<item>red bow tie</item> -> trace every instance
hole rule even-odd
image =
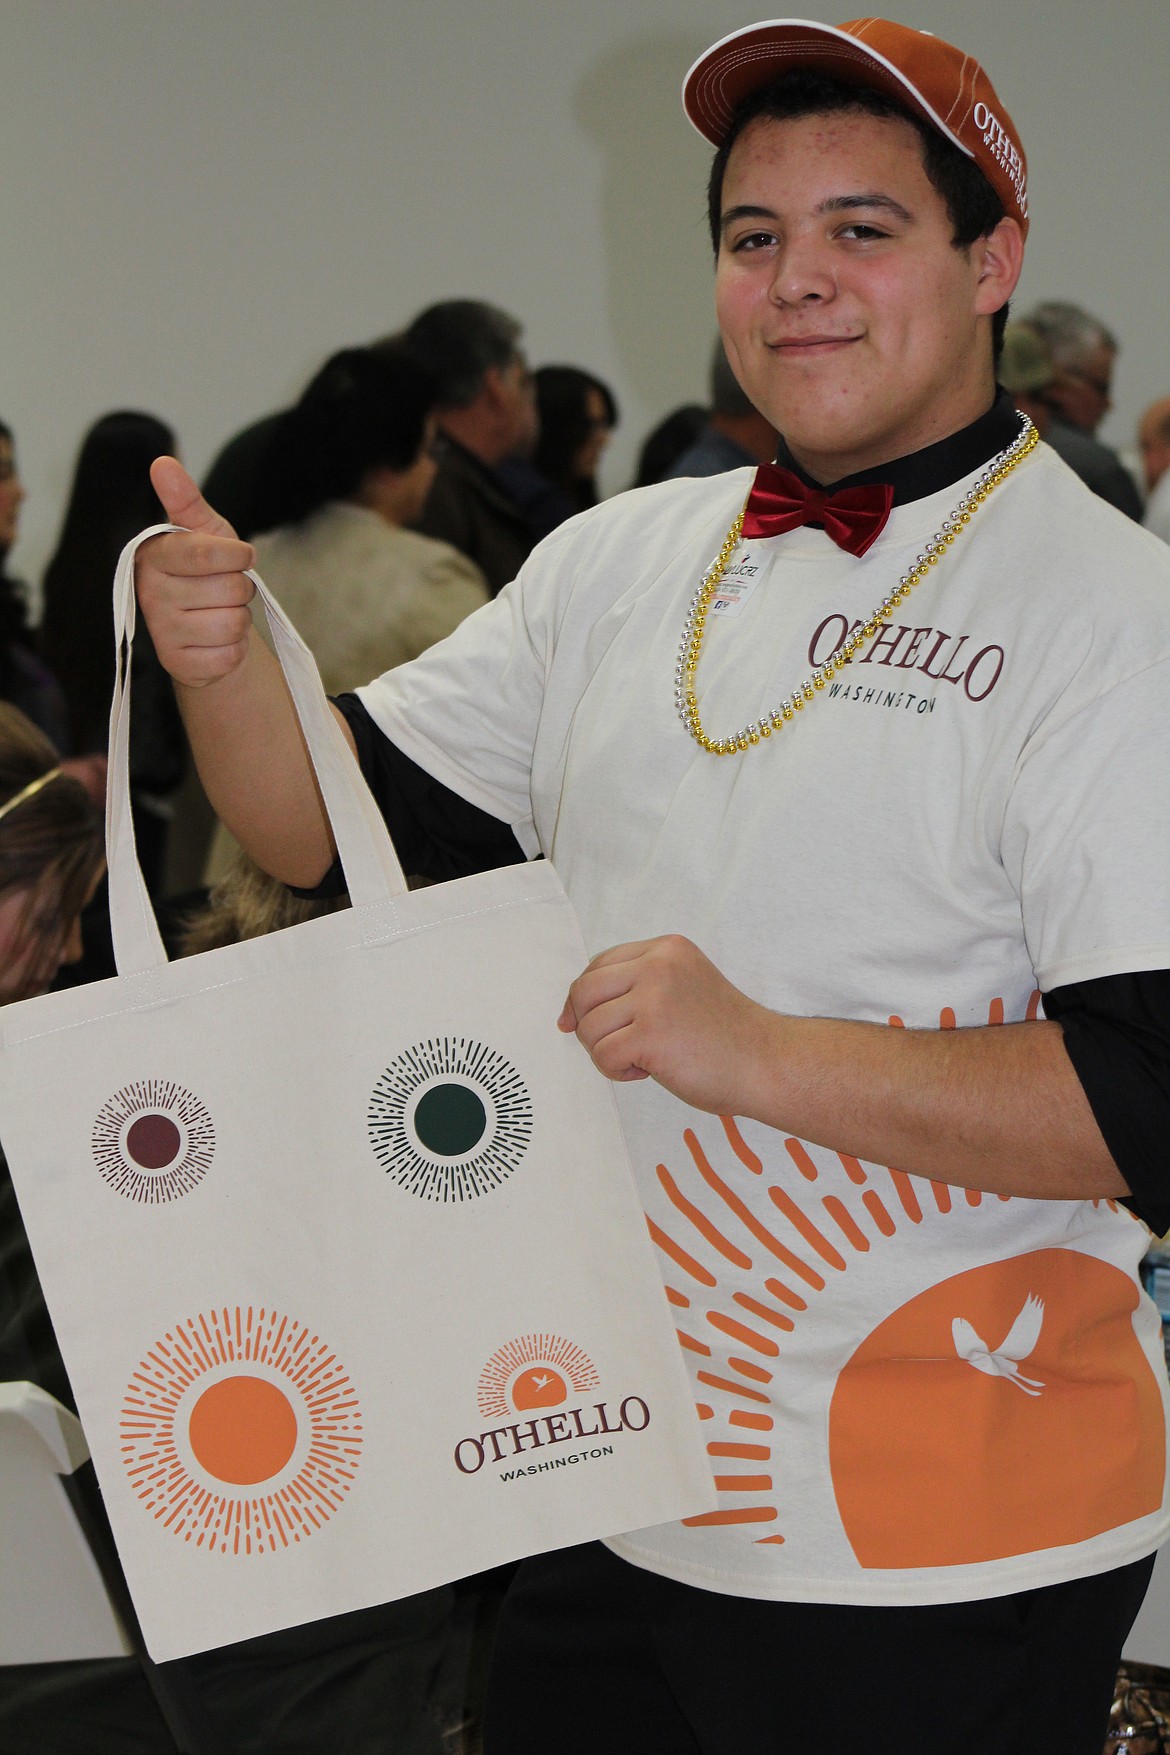
[[[760,538],[782,533],[816,520],[835,543],[855,556],[863,555],[879,535],[889,517],[895,493],[889,484],[871,484],[843,489],[831,495],[807,487],[792,471],[765,463],[758,468],[745,511],[742,530],[743,538]]]

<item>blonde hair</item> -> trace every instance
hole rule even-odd
[[[284,884],[265,873],[242,849],[236,853],[222,879],[212,889],[206,906],[188,920],[180,943],[180,956],[192,955],[287,928],[350,905],[346,896],[311,901],[294,895]]]
[[[50,741],[18,708],[0,701],[0,896],[26,890],[38,916],[51,912],[59,921],[62,935],[66,936],[88,899],[105,862],[101,814],[80,781],[59,771],[50,783],[37,784],[59,765],[59,754]]]
[[[206,905],[187,919],[179,946],[179,956],[189,956],[281,930],[351,906],[348,895],[314,899],[299,897],[281,882],[265,873],[242,849],[237,849],[223,877],[212,888]],[[408,878],[408,889],[429,887],[432,880],[416,876]]]

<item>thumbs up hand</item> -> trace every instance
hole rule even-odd
[[[176,682],[197,689],[238,669],[247,654],[252,617],[249,605],[255,589],[243,573],[254,561],[252,546],[239,540],[229,524],[206,503],[193,479],[176,459],[162,456],[151,467],[151,479],[169,520],[184,528],[145,543],[136,558],[136,582],[139,601],[160,660]]]

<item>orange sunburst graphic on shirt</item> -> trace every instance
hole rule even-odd
[[[830,1461],[838,1507],[850,1544],[863,1567],[890,1568],[969,1564],[1080,1542],[1160,1509],[1164,1478],[1164,1424],[1161,1397],[1132,1324],[1139,1289],[1127,1275],[1107,1262],[1066,1249],[1050,1248],[977,1267],[948,1278],[898,1308],[869,1334],[839,1374],[830,1409]],[[876,1487],[893,1479],[899,1484],[895,1496]],[[1052,1479],[1052,1458],[1059,1458],[1060,1480]]]
[[[145,1507],[172,1532],[207,1550],[245,1556],[277,1551],[312,1535],[341,1505],[355,1478],[362,1448],[362,1412],[349,1377],[327,1344],[297,1320],[265,1308],[225,1307],[180,1322],[148,1350],[129,1381],[121,1414],[121,1453],[128,1480]]]
[[[583,1394],[598,1387],[600,1380],[593,1363],[584,1350],[572,1342],[552,1334],[527,1334],[509,1342],[492,1355],[480,1374],[477,1397],[480,1413],[486,1418],[507,1418],[510,1414],[560,1406],[569,1399],[570,1393]]]
[[[723,1430],[707,1444],[721,1503],[717,1510],[682,1520],[691,1527],[737,1526],[758,1542],[782,1544],[780,1494],[773,1443],[776,1417],[771,1393],[788,1338],[824,1294],[874,1249],[930,1219],[955,1218],[1007,1199],[907,1175],[898,1169],[869,1166],[846,1154],[826,1154],[831,1164],[819,1166],[803,1142],[788,1136],[782,1143],[801,1178],[800,1198],[774,1183],[763,1190],[774,1211],[764,1221],[757,1189],[765,1167],[730,1117],[721,1117],[722,1147],[686,1129],[681,1163],[657,1165],[658,1181],[675,1215],[668,1226],[647,1218],[651,1235],[662,1255],[668,1300],[675,1309],[679,1344],[693,1356],[705,1399],[697,1405],[700,1417]],[[721,1293],[720,1280],[731,1271],[756,1274],[756,1289]],[[997,998],[988,1005],[988,1025],[1004,1022],[1004,1004]],[[940,1028],[956,1028],[955,1013],[947,1007],[940,1014]],[[903,1408],[899,1417],[908,1431],[917,1426],[913,1410]],[[1038,1017],[1040,994],[1033,994],[1026,1011],[1029,1021]],[[906,1509],[913,1515],[914,1495],[906,1494]],[[1023,1402],[1018,1385],[1007,1390]],[[963,1365],[973,1381],[980,1372]]]
[[[193,1093],[169,1079],[149,1078],[126,1085],[102,1105],[93,1125],[91,1143],[95,1165],[105,1181],[119,1194],[149,1204],[172,1201],[188,1193],[201,1181],[214,1156],[215,1134],[207,1108]]]

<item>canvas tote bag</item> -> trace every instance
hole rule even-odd
[[[382,820],[329,710],[310,654],[257,578],[339,846],[353,907],[279,933],[168,964],[135,854],[128,796],[129,651],[134,628],[133,552],[159,525],[126,547],[114,585],[119,664],[113,705],[107,836],[116,979],[11,1005],[0,1014],[0,1133],[148,1648],[158,1661],[408,1594],[516,1557],[710,1509],[714,1491],[609,1087],[575,1039],[554,1027],[568,985],[587,961],[576,920],[552,866],[539,861],[409,893]]]

